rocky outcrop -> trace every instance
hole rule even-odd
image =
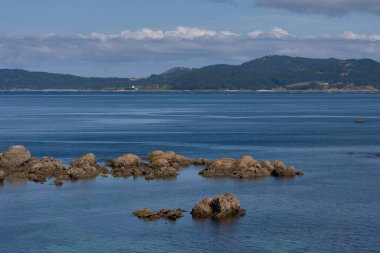
[[[119,177],[127,177],[131,176],[135,177],[144,176],[148,180],[160,178],[168,178],[177,176],[177,169],[173,167],[171,163],[167,159],[159,158],[158,156],[152,160],[149,164],[143,163],[140,157],[132,154],[126,154],[110,161],[109,165],[112,167],[112,175]]]
[[[61,161],[48,157],[44,156],[39,160],[34,159],[36,158],[31,158],[25,165],[26,170],[28,175],[28,179],[29,179],[36,182],[45,182],[47,178],[60,177],[64,179],[68,179],[69,178],[67,174],[66,168],[63,165]]]
[[[149,163],[144,163],[141,158],[135,155],[131,154],[127,154],[119,157],[110,161],[109,164],[112,168],[112,174],[117,177],[124,177],[135,176],[133,177],[144,176],[148,180],[156,179],[161,178],[169,178],[176,177],[180,168],[188,166],[192,164],[192,160],[188,158],[181,155],[175,154],[173,151],[165,152],[159,150],[151,153],[147,155],[148,160],[149,158]]]
[[[84,179],[93,178],[99,175],[102,170],[102,167],[97,165],[96,158],[94,154],[90,153],[87,154],[75,160],[70,163],[70,167],[67,172],[70,178],[75,180],[78,179]]]
[[[252,178],[256,177],[269,176],[270,174],[267,169],[263,168],[259,162],[249,156],[244,156],[237,160],[228,158],[224,158],[216,160],[207,165],[205,169],[199,173],[206,177],[221,177],[242,178]]]
[[[144,171],[144,166],[142,161],[141,158],[135,155],[131,154],[126,154],[112,160],[108,163],[112,168],[111,172],[113,176],[118,177],[127,177],[132,176],[130,175],[136,176],[144,174],[143,169]]]
[[[282,161],[276,160],[272,162],[267,161],[259,162],[250,156],[244,156],[239,159],[223,158],[216,160],[206,165],[205,169],[200,172],[199,174],[206,177],[219,177],[242,178],[252,178],[269,176],[288,177],[295,176],[296,174],[295,168],[292,165],[286,168]]]
[[[16,145],[9,148],[0,156],[0,168],[4,173],[4,178],[8,178],[12,180],[24,179],[28,179],[37,182],[45,182],[48,178],[61,176],[62,177],[67,177],[66,168],[62,165],[61,161],[55,160],[52,158],[47,157],[43,157],[39,160],[35,159],[31,154],[29,150],[25,147],[20,145]]]
[[[162,209],[159,211],[151,211],[150,209],[145,208],[138,210],[137,210],[132,213],[137,217],[146,221],[152,221],[157,220],[161,218],[163,218],[174,221],[179,218],[183,217],[183,210],[181,209],[172,210],[168,209]]]
[[[160,150],[156,150],[158,151],[154,151],[147,155],[147,157],[150,161],[150,166],[153,167],[167,167],[169,166],[174,168],[178,170],[178,169],[189,166],[193,163],[192,159],[186,157],[182,155],[179,155],[172,151],[164,152]]]
[[[22,174],[26,172],[24,166],[32,157],[30,151],[25,147],[21,145],[17,145],[9,148],[3,153],[1,154],[0,159],[0,169],[4,171],[5,175],[18,173]]]
[[[208,218],[220,219],[237,216],[242,216],[246,213],[245,209],[241,209],[240,203],[235,196],[231,193],[225,193],[227,194],[218,195],[213,198],[206,198],[202,200],[199,204],[195,205],[191,212],[193,218],[201,219]]]
[[[194,159],[193,162],[194,165],[207,165],[209,162],[209,160],[205,158],[196,158],[198,159]]]

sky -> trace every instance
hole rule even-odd
[[[380,0],[174,0],[0,0],[0,68],[14,68],[89,76],[142,77],[160,73],[175,66],[188,67],[200,67],[217,63],[238,64],[267,55],[283,55],[318,58],[371,58],[380,62]]]

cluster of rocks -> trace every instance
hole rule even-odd
[[[286,167],[282,161],[276,160],[272,162],[268,161],[259,162],[250,156],[244,156],[239,159],[223,158],[207,163],[205,169],[198,173],[205,177],[218,177],[241,178],[251,178],[268,176],[285,177],[291,177],[297,175],[304,175],[303,171],[296,171],[293,166]]]
[[[195,219],[206,219],[210,218],[215,219],[223,219],[233,217],[242,216],[246,214],[246,210],[240,207],[240,203],[237,199],[236,196],[231,193],[227,193],[225,194],[218,195],[213,198],[207,197],[194,206],[191,212],[192,217]],[[137,216],[137,217],[146,221],[154,221],[163,218],[170,220],[175,220],[182,217],[184,210],[180,209],[173,210],[167,209],[162,209],[159,211],[152,211],[146,208],[142,208],[144,209],[137,210],[133,212],[133,215]]]
[[[112,160],[108,163],[112,168],[111,173],[116,177],[124,177],[135,176],[133,177],[143,176],[147,179],[164,178],[169,178],[176,177],[180,168],[186,167],[190,166],[193,162],[190,158],[177,154],[173,151],[165,152],[159,150],[151,153],[147,155],[149,163],[144,163],[141,158],[135,155],[131,154],[127,154],[119,157]]]
[[[50,178],[55,178],[54,183],[58,186],[62,185],[65,180],[73,180],[94,178],[100,175],[111,174],[116,177],[143,176],[147,179],[166,178],[176,177],[180,168],[187,167],[193,163],[193,160],[184,156],[177,154],[173,151],[165,152],[159,150],[146,155],[149,162],[145,162],[139,157],[132,154],[126,154],[109,161],[107,164],[102,166],[97,164],[96,156],[91,153],[85,155],[73,161],[66,168],[60,161],[50,157],[43,157],[39,160],[33,157],[28,149],[20,145],[9,147],[4,153],[0,153],[0,180],[8,179],[11,180],[31,180],[37,182],[45,182]],[[111,166],[111,170],[107,169]]]
[[[65,180],[73,180],[94,178],[100,175],[112,174],[115,177],[136,177],[143,176],[147,180],[163,178],[172,178],[177,176],[179,169],[193,165],[206,166],[199,174],[206,177],[253,178],[267,176],[289,177],[297,175],[303,175],[302,171],[296,171],[293,166],[286,167],[281,161],[277,160],[272,162],[266,161],[260,163],[250,156],[244,156],[239,159],[224,158],[213,161],[204,158],[200,158],[193,160],[189,158],[171,151],[166,152],[159,150],[148,154],[145,161],[138,156],[133,154],[126,154],[111,160],[105,165],[99,165],[94,154],[89,153],[71,162],[67,168],[62,163],[62,162],[53,158],[44,156],[39,160],[33,157],[28,149],[20,145],[9,147],[4,153],[0,153],[0,182],[5,179],[12,180],[21,180],[28,179],[37,182],[45,182],[50,178],[55,178],[55,183],[58,187],[63,184]]]
[[[8,148],[4,153],[0,153],[0,179],[5,180],[3,179],[14,180],[30,180],[41,183],[45,182],[50,178],[55,178],[55,185],[62,185],[64,180],[71,180],[89,178],[95,177],[101,173],[107,173],[107,169],[101,166],[97,165],[95,155],[91,154],[87,154],[70,163],[70,167],[66,168],[60,160],[56,160],[53,158],[45,156],[38,160],[32,156],[30,152],[26,147],[19,145]]]
[[[183,215],[184,210],[180,209],[173,210],[167,209],[162,209],[158,211],[151,211],[150,209],[144,208],[143,209],[137,210],[132,213],[137,217],[146,221],[152,221],[157,220],[163,218],[173,221],[174,221],[184,216]]]

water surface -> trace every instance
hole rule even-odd
[[[292,179],[267,178],[256,180],[206,179],[196,175],[202,167],[193,167],[183,170],[176,180],[115,179],[111,177],[66,184],[62,187],[32,183],[12,184],[6,182],[0,190],[0,243],[2,252],[308,252],[380,252],[380,199],[379,195],[380,161],[374,154],[380,150],[380,94],[234,94],[210,93],[0,93],[0,151],[14,144],[25,144],[35,156],[49,155],[67,162],[83,154],[93,151],[101,161],[127,153],[135,153],[141,156],[156,149],[169,150],[194,158],[238,157],[242,155],[253,155],[257,160],[278,159],[305,171],[305,176]],[[131,211],[144,207],[154,209],[179,207],[189,210],[202,198],[225,192],[233,192],[247,211],[246,217],[222,223],[213,221],[193,221],[189,214],[176,222],[144,222],[132,216]],[[365,124],[354,124],[354,119],[366,119]]]

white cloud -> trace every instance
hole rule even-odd
[[[136,31],[123,31],[117,34],[109,34],[93,33],[86,35],[79,35],[62,37],[54,34],[28,37],[0,37],[0,52],[2,59],[0,63],[0,68],[23,68],[62,72],[70,72],[74,74],[120,76],[143,76],[152,73],[157,73],[175,65],[197,67],[209,64],[222,63],[237,63],[264,55],[283,54],[295,56],[326,58],[330,57],[343,58],[372,58],[380,61],[380,34],[359,34],[348,31],[340,35],[326,35],[306,37],[294,35],[282,28],[276,27],[269,31],[256,30],[246,34],[240,34],[228,31],[215,31],[201,28],[179,27],[172,30],[156,30],[147,28]]]
[[[133,31],[125,30],[118,34],[104,34],[92,32],[89,36],[81,35],[77,35],[81,38],[86,39],[93,39],[97,40],[104,41],[115,39],[132,40],[158,40],[171,38],[172,39],[187,39],[191,40],[199,38],[225,37],[230,37],[237,36],[237,34],[227,31],[218,32],[206,29],[194,28],[180,26],[173,30],[169,30],[165,31],[159,30],[154,30],[147,28],[142,29],[137,31]]]
[[[380,41],[380,35],[374,34],[373,35],[359,34],[348,31],[344,33],[342,37],[345,39],[350,40],[355,40],[372,41]]]
[[[295,36],[291,35],[285,30],[279,27],[275,27],[270,31],[268,32],[264,32],[260,30],[258,30],[247,33],[248,36],[255,39],[258,38],[269,38],[282,39],[294,37]]]

